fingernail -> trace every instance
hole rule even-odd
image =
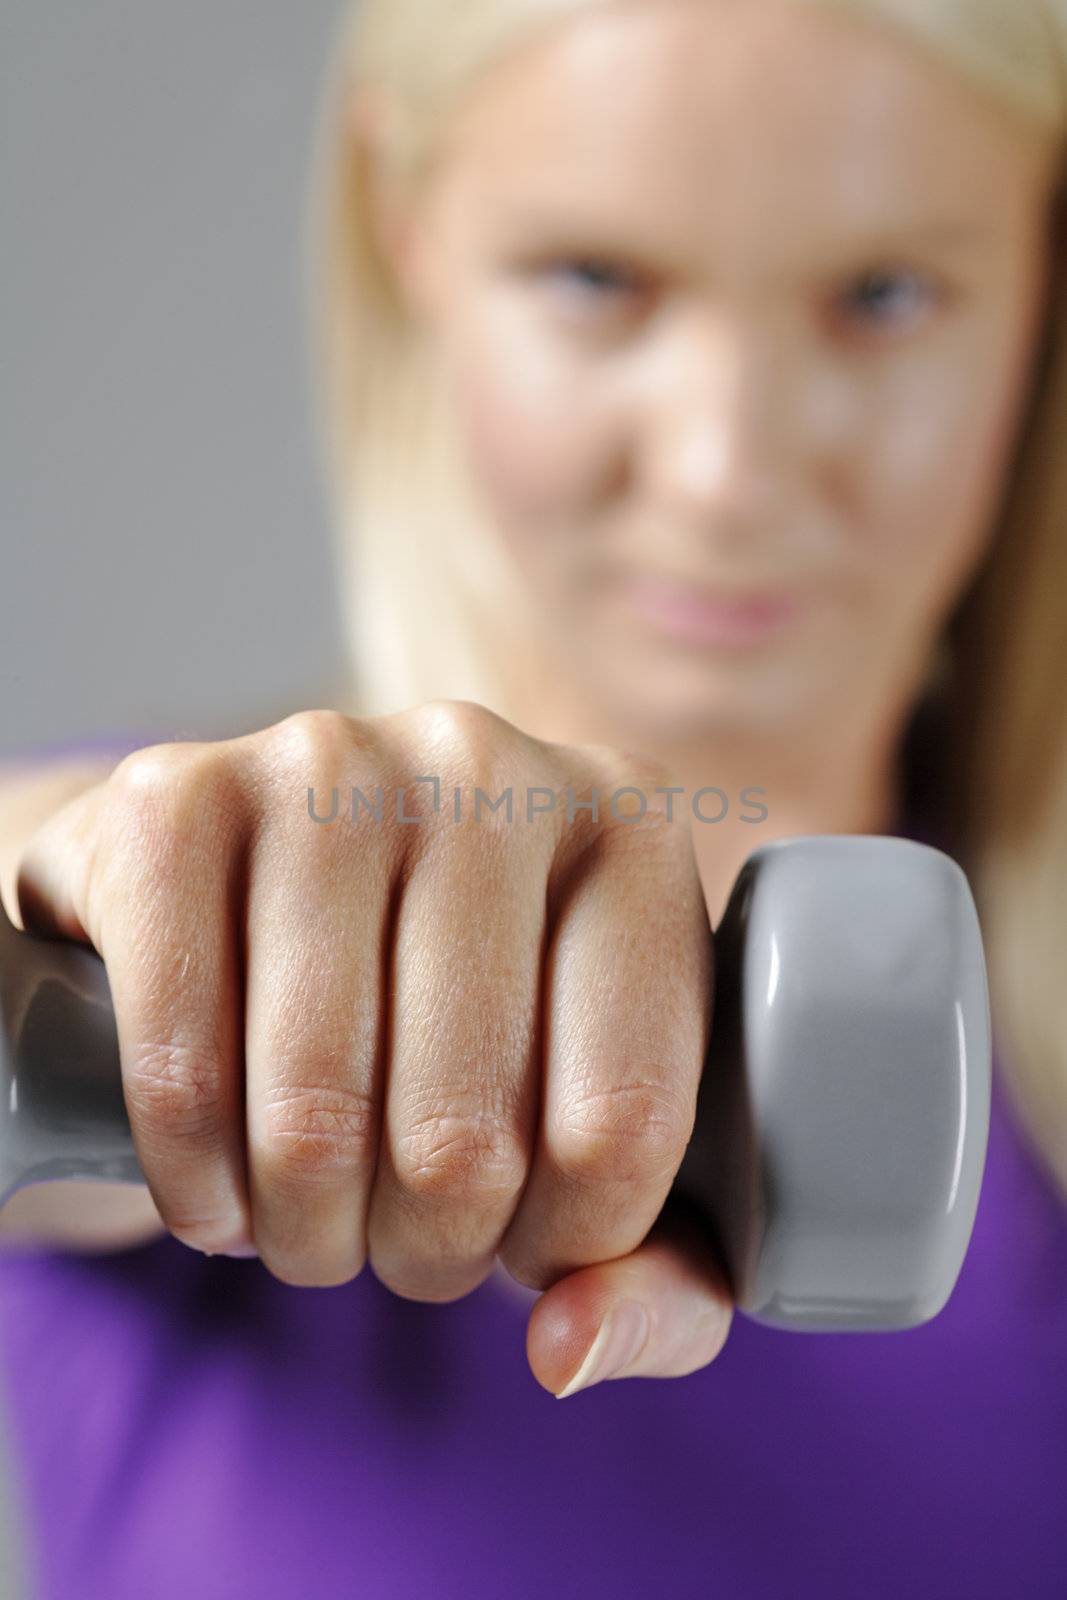
[[[252,1258],[258,1256],[258,1251],[251,1234],[251,1228],[246,1224],[243,1224],[230,1235],[231,1242],[229,1246],[216,1252],[226,1257],[244,1259]]]
[[[218,1243],[210,1247],[176,1236],[180,1243],[208,1257],[224,1256],[248,1259],[258,1255],[258,1250],[251,1236],[251,1229],[247,1222],[239,1221],[237,1225],[226,1231],[231,1242],[227,1248]]]
[[[636,1358],[646,1342],[649,1331],[649,1316],[644,1304],[626,1298],[616,1303],[604,1320],[580,1367],[563,1389],[556,1396],[557,1400],[567,1397],[579,1390],[618,1374]]]

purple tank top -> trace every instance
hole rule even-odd
[[[441,1306],[394,1297],[368,1269],[344,1286],[306,1289],[278,1282],[260,1262],[201,1257],[172,1238],[98,1257],[24,1246],[0,1252],[0,1385],[35,1600],[424,1600],[588,1600],[589,1595],[707,1600],[910,1600],[914,1597],[1061,1600],[1067,1593],[1067,1208],[1029,1149],[1006,1101],[996,1057],[987,1166],[971,1245],[951,1301],[930,1324],[897,1334],[786,1334],[737,1315],[720,1358],[685,1378],[612,1381],[560,1402],[539,1387],[525,1361],[525,1328],[536,1295],[498,1271],[466,1298]]]

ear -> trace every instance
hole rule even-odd
[[[377,252],[409,313],[420,319],[430,315],[436,303],[436,283],[433,268],[435,253],[431,248],[429,209],[426,195],[404,180],[398,154],[400,142],[400,117],[394,104],[384,92],[364,88],[352,92],[349,102],[349,128],[358,161],[364,167],[369,208],[369,223]]]

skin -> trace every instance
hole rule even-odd
[[[670,774],[641,755],[537,740],[475,702],[440,700],[374,719],[312,709],[240,739],[146,746],[44,818],[10,860],[0,817],[0,888],[11,920],[31,933],[89,942],[105,959],[116,1018],[125,1098],[136,1153],[163,1226],[191,1248],[230,1255],[253,1243],[265,1267],[287,1284],[325,1286],[349,1281],[367,1265],[394,1294],[433,1302],[458,1298],[481,1284],[500,1260],[516,1283],[542,1291],[580,1270],[642,1251],[637,1274],[654,1297],[649,1355],[662,1375],[686,1373],[714,1358],[730,1326],[730,1302],[714,1260],[664,1207],[690,1135],[711,1025],[712,936],[688,827],[671,823],[654,793]],[[594,1282],[574,1318],[549,1320],[533,1370],[555,1392],[573,1374],[609,1306]],[[69,1246],[140,1232],[144,1216],[94,1215],[79,1227],[45,1209],[18,1213],[8,1238],[61,1226]],[[630,785],[650,797],[645,816],[553,809],[525,818],[525,793],[588,794],[593,786],[606,795]],[[308,787],[325,814],[332,785],[386,795],[380,820],[315,827],[308,815]],[[512,787],[518,818],[500,812],[472,821],[474,787],[493,797]],[[438,774],[446,804],[435,811],[426,772]],[[461,824],[451,814],[454,789],[464,796]],[[25,790],[13,809],[37,812]],[[647,961],[646,936],[662,959]]]
[[[660,1212],[691,1128],[712,996],[709,925],[754,838],[750,828],[611,830],[585,857],[550,823],[505,850],[447,829],[375,829],[364,851],[292,814],[292,794],[338,781],[393,785],[432,770],[486,787],[634,782],[765,786],[774,822],[759,835],[881,829],[892,812],[898,733],[946,614],[987,547],[1041,317],[1051,157],[1038,138],[889,34],[773,1],[663,0],[576,17],[489,71],[463,103],[417,196],[382,190],[381,235],[446,393],[477,491],[536,602],[537,636],[499,635],[513,680],[501,715],[452,701],[361,722],[312,711],[237,741],[152,747],[61,807],[29,839],[0,883],[26,927],[89,939],[106,958],[118,1012],[130,1122],[161,1218],[185,1242],[215,1251],[252,1236],[268,1269],[293,1284],[344,1282],[364,1261],[398,1294],[441,1301],[470,1291],[500,1262],[536,1297],[526,1335],[531,1370],[552,1393],[570,1392],[604,1317],[625,1298],[648,1309],[649,1336],[617,1376],[679,1376],[715,1359],[729,1331],[730,1306],[714,1262],[680,1216]],[[803,594],[804,610],[775,641],[738,653],[664,640],[625,607],[618,582],[624,566],[657,565],[712,585],[785,580]],[[368,1114],[379,1056],[380,951],[387,936],[396,984],[382,1144]],[[544,1061],[532,1042],[545,883],[555,883]],[[856,311],[857,281],[904,263],[908,280],[875,315]],[[243,1033],[234,951],[246,939],[248,1011]],[[509,908],[486,945],[467,941],[496,906]],[[919,231],[952,223],[957,244],[919,242]],[[664,960],[616,933],[638,922]],[[247,1122],[238,1095],[242,1042],[247,1046]],[[387,917],[396,883],[406,884],[399,926]],[[572,263],[591,254],[611,269],[583,276]],[[355,137],[388,125],[358,109]],[[454,949],[471,957],[461,984],[448,963]],[[366,1027],[352,1039],[352,992]]]
[[[735,817],[692,831],[709,911],[717,924],[737,870],[756,842],[803,832],[890,832],[897,813],[897,745],[948,614],[987,551],[1033,363],[1047,282],[1050,203],[1058,156],[1053,144],[892,31],[774,0],[742,5],[666,0],[579,13],[488,70],[468,94],[436,150],[430,177],[414,197],[382,186],[381,243],[426,344],[487,518],[535,598],[541,633],[527,639],[484,619],[496,660],[512,672],[497,708],[542,737],[610,740],[657,754],[687,788],[763,786],[771,815],[757,836]],[[779,636],[741,653],[664,637],[629,610],[619,577],[642,567],[734,588],[780,582],[802,597],[800,616]],[[632,1291],[653,1305],[698,1306],[691,1259],[655,1240],[625,1259],[576,1273],[544,1294],[532,1313],[527,1349],[543,1382],[568,1374],[574,1327],[590,1326],[589,1305]],[[356,135],[375,139],[374,107],[358,107]],[[631,1372],[658,1372],[654,1340]]]
[[[1044,299],[1053,146],[895,33],[794,4],[664,1],[603,7],[568,20],[490,70],[470,91],[437,151],[431,180],[415,198],[385,194],[382,235],[413,316],[419,319],[490,522],[537,601],[540,636],[517,639],[513,619],[485,618],[495,659],[511,672],[502,708],[523,727],[547,737],[635,743],[668,761],[689,789],[714,782],[735,800],[723,824],[698,828],[696,844],[715,921],[755,835],[739,817],[741,788],[760,784],[771,814],[758,839],[812,831],[889,831],[896,809],[896,747],[947,614],[986,550],[1025,391]],[[683,643],[652,631],[627,603],[620,580],[632,569],[655,569],[726,589],[780,583],[801,597],[801,615],[778,637],[743,653]]]

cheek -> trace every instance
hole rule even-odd
[[[919,382],[894,397],[868,436],[877,440],[867,477],[867,521],[873,532],[869,547],[879,573],[911,611],[921,611],[936,623],[957,599],[984,553],[992,533],[1019,419],[1023,370],[1011,352],[992,352],[989,362],[946,364],[945,370],[927,372]]]
[[[552,346],[550,339],[526,318],[487,308],[456,318],[447,360],[450,398],[469,470],[491,509],[503,538],[525,540],[579,532],[610,495],[618,446],[609,414],[590,377]]]

